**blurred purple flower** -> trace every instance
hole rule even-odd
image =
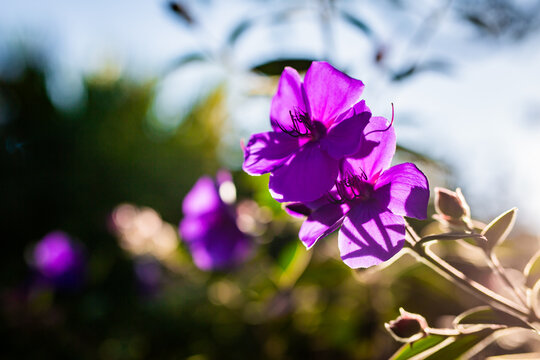
[[[221,172],[218,176],[217,182],[207,176],[201,177],[186,196],[183,202],[183,209],[184,217],[180,224],[180,234],[189,247],[195,264],[202,270],[210,270],[223,269],[235,266],[247,258],[253,245],[251,239],[240,231],[236,223],[236,213],[234,207],[223,200],[234,201],[234,196],[231,197],[230,191],[234,192],[234,186],[229,173]]]
[[[324,197],[303,207],[294,203],[288,209],[290,213],[301,214],[307,211],[309,215],[300,230],[299,237],[307,248],[311,248],[316,242],[339,228],[338,242],[341,258],[350,268],[363,268],[375,265],[389,259],[402,249],[405,239],[405,225],[403,216],[425,219],[427,215],[427,206],[429,198],[429,190],[427,178],[413,163],[400,164],[389,168],[396,146],[396,139],[393,127],[387,125],[386,119],[381,117],[373,117],[364,132],[365,139],[357,153],[353,156],[343,160],[340,166],[340,173],[332,190]]]
[[[281,76],[276,93],[272,100],[270,116],[273,131],[252,135],[245,148],[243,170],[252,175],[259,175],[271,172],[269,187],[275,199],[282,202],[295,201],[303,202],[316,200],[331,189],[338,175],[340,158],[356,153],[360,145],[362,133],[372,114],[363,101],[359,102],[364,85],[360,80],[353,79],[324,62],[313,62],[307,72],[303,82],[296,70],[286,66]]]
[[[83,279],[85,263],[82,249],[70,239],[66,233],[59,231],[48,233],[35,247],[33,253],[33,263],[35,268],[45,280],[59,287],[76,287],[80,285]]]

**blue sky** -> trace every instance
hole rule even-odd
[[[386,80],[372,62],[373,50],[370,42],[344,23],[335,23],[332,28],[335,40],[330,57],[333,63],[366,82],[365,97],[374,113],[390,116],[390,102],[396,107],[396,129],[401,143],[446,162],[455,170],[455,181],[463,187],[465,195],[471,200],[473,213],[491,217],[515,205],[521,208],[519,221],[539,230],[540,196],[540,84],[540,37],[537,33],[519,43],[480,40],[474,30],[457,21],[451,13],[446,14],[426,45],[416,46],[411,42],[426,16],[437,9],[439,2],[424,0],[412,3],[418,7],[413,11],[404,12],[379,2],[342,2],[343,7],[363,17],[382,42],[390,46],[389,65],[398,66],[414,59],[425,60],[443,58],[452,62],[452,75],[426,72],[409,81],[396,84]],[[157,76],[171,60],[183,53],[202,48],[217,49],[234,22],[246,15],[259,16],[288,5],[288,1],[279,1],[270,7],[265,2],[215,1],[215,6],[208,8],[201,2],[187,2],[191,10],[204,20],[198,35],[188,31],[187,27],[167,12],[165,2],[157,0],[116,1],[48,0],[40,1],[18,0],[4,4],[0,17],[0,44],[17,39],[29,39],[49,50],[65,79],[72,79],[81,74],[96,72],[109,62],[140,78]],[[234,55],[212,65],[192,66],[172,74],[162,82],[159,103],[164,113],[181,110],[210,84],[227,78],[231,91],[230,108],[242,135],[268,129],[268,98],[252,98],[247,94],[260,84],[267,85],[264,80],[245,71],[248,66],[277,54],[304,54],[317,57],[324,56],[323,35],[317,21],[319,17],[306,0],[293,3],[309,10],[296,14],[291,25],[257,26],[236,44]]]

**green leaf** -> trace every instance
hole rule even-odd
[[[390,360],[405,360],[413,358],[416,360],[455,360],[470,350],[475,346],[495,332],[495,330],[487,328],[475,333],[463,335],[446,337],[438,335],[431,335],[411,345],[407,344],[400,348],[393,356]]]
[[[234,45],[240,36],[253,25],[253,21],[250,19],[246,19],[237,24],[233,29],[227,38],[227,43],[231,45]]]
[[[453,338],[456,339],[447,345],[429,355],[425,357],[418,358],[418,359],[435,360],[454,360],[460,357],[466,353],[470,350],[475,346],[484,340],[496,331],[492,329],[485,329],[479,332],[473,334],[461,335]],[[488,346],[487,342],[485,345]]]
[[[540,278],[540,249],[529,261],[525,267],[523,272],[526,278],[526,286],[531,288],[537,283]]]
[[[274,271],[273,276],[274,281],[280,288],[285,288],[293,286],[304,271],[309,263],[312,252],[307,250],[300,241],[293,241],[283,249],[277,260],[277,265]]]
[[[399,349],[391,359],[394,360],[404,360],[414,358],[416,360],[426,359],[427,360],[453,360],[465,354],[478,344],[486,339],[496,331],[508,327],[513,326],[529,328],[527,324],[516,319],[503,312],[491,308],[487,306],[481,306],[469,310],[457,316],[454,321],[454,327],[463,334],[454,336],[430,335],[412,344],[407,344]]]
[[[300,72],[307,70],[312,63],[313,59],[303,58],[289,59],[285,58],[283,59],[278,59],[272,60],[255,66],[250,70],[257,72],[265,74],[265,75],[274,76],[280,75],[283,70],[286,66],[290,66]]]
[[[482,235],[484,235],[488,242],[484,245],[487,252],[491,252],[494,247],[504,241],[512,229],[514,225],[517,211],[517,208],[512,208],[499,216],[486,226],[482,232]]]
[[[427,350],[430,349],[443,342],[448,337],[437,335],[430,335],[411,344],[406,344],[401,347],[389,360],[406,360]]]
[[[206,60],[206,56],[202,53],[198,52],[192,52],[183,55],[173,60],[166,68],[164,74],[165,75],[172,72],[180,67],[193,62],[198,61],[202,61]]]

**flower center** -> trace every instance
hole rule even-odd
[[[335,194],[328,193],[329,200],[335,203],[342,203],[354,201],[360,201],[362,202],[370,199],[373,193],[373,185],[367,181],[367,175],[361,169],[362,173],[361,175],[355,174],[347,174],[344,179],[335,183]]]
[[[273,123],[276,125],[285,133],[291,136],[296,137],[308,137],[316,141],[326,135],[326,127],[320,121],[312,120],[309,115],[304,111],[298,108],[293,109],[295,110],[290,110],[289,112],[291,119],[292,127],[289,129],[287,129],[279,123]]]

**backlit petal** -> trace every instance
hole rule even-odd
[[[375,196],[381,204],[397,215],[407,216],[422,219],[427,218],[427,207],[429,199],[429,187],[427,178],[413,163],[404,163],[392,167],[384,172],[380,177],[375,185]]]
[[[236,226],[233,219],[228,220],[209,228],[199,237],[188,244],[192,254],[193,260],[198,267],[203,270],[225,269],[236,265],[244,260],[249,254],[252,247],[252,243]]]
[[[278,167],[282,165],[299,146],[298,139],[281,132],[266,132],[252,135],[244,150],[244,157],[243,170],[251,175],[258,175],[274,171]]]
[[[320,149],[320,144],[311,142],[304,145],[295,153],[280,167],[275,170],[270,177],[269,186],[273,197],[280,202],[287,202],[291,201],[306,202],[316,200],[323,196],[333,186],[338,174],[338,163],[325,152]]]
[[[338,116],[358,102],[364,88],[362,81],[354,79],[336,69],[326,62],[313,62],[307,72],[304,81],[304,88],[307,96],[311,111],[312,119],[319,121],[329,127]]]
[[[299,235],[300,239],[308,249],[310,248],[320,239],[327,236],[337,229],[342,223],[344,215],[348,209],[345,205],[335,204],[331,203],[320,208],[313,212],[304,222],[300,230]]]
[[[349,117],[333,125],[329,130],[327,136],[321,140],[321,145],[328,153],[328,154],[336,159],[339,159],[345,156],[353,154],[357,152],[362,143],[364,130],[368,123],[371,116],[370,112],[357,113],[352,109],[348,111]]]
[[[219,195],[214,180],[208,176],[202,176],[185,197],[182,205],[184,216],[197,216],[214,211],[223,205]]]
[[[364,172],[369,180],[373,181],[386,169],[390,166],[396,147],[396,139],[394,127],[389,125],[384,117],[372,117],[364,130],[364,137],[358,151],[353,155],[347,158],[342,169],[344,171],[352,171],[359,174]]]
[[[290,112],[294,113],[298,111],[309,114],[309,110],[303,88],[301,77],[295,69],[286,66],[281,75],[278,86],[277,91],[272,100],[270,114],[271,123],[275,132],[282,132],[282,128],[289,130],[293,128]],[[300,132],[305,133],[305,128],[299,123]]]
[[[375,204],[371,203],[364,206],[360,205],[350,211],[344,220],[338,236],[338,244],[342,260],[351,268],[365,268],[376,265],[389,259],[399,252],[403,247],[405,239],[405,231],[404,220],[401,216],[395,215],[388,211],[381,211]]]

